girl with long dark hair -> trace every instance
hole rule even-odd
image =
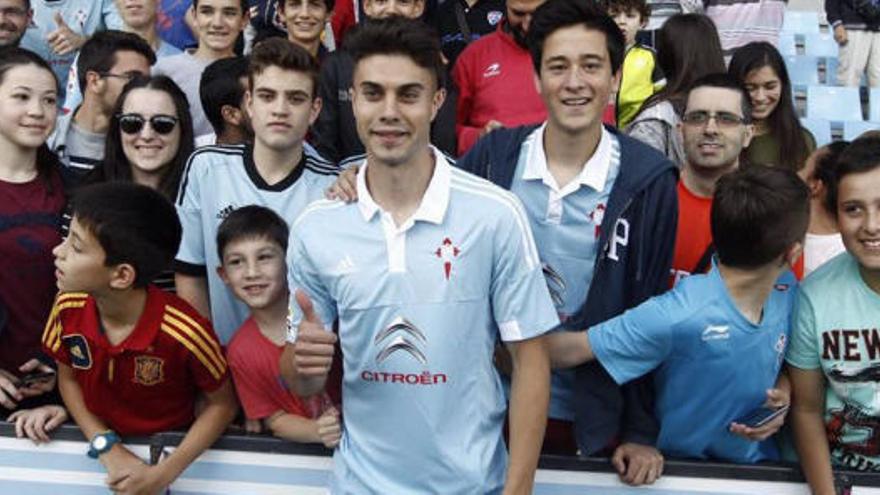
[[[774,46],[766,42],[753,42],[738,48],[734,53],[730,63],[729,73],[743,84],[751,99],[754,136],[749,146],[745,151],[744,163],[787,167],[795,171],[800,170],[816,146],[814,137],[809,131],[801,127],[794,107],[790,80],[782,57]]]

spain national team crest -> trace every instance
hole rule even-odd
[[[92,364],[92,359],[88,343],[84,336],[80,334],[62,336],[62,341],[67,348],[72,368],[87,370],[91,368]]]
[[[436,250],[434,254],[442,260],[444,272],[446,280],[449,280],[451,273],[453,260],[461,254],[460,248],[454,245],[453,241],[447,237],[442,242],[440,246]]]
[[[164,360],[160,358],[152,356],[137,356],[135,359],[135,364],[133,381],[141,385],[150,386],[160,383],[164,380]]]

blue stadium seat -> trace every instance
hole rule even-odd
[[[860,136],[863,132],[874,130],[880,130],[880,122],[854,121],[845,121],[843,128],[843,139],[849,141],[853,140]]]
[[[811,56],[786,56],[784,59],[793,86],[807,86],[819,84],[818,69],[819,57]]]
[[[814,12],[785,10],[783,26],[781,31],[803,34],[819,33],[819,16],[818,12]]]
[[[806,109],[806,118],[819,118],[834,121],[858,121],[863,120],[860,97],[859,88],[851,87],[809,86],[807,90]]]
[[[832,141],[831,130],[831,124],[829,120],[808,118],[801,118],[800,120],[802,127],[807,128],[816,140],[816,146],[820,147],[830,143]]]
[[[837,71],[839,63],[838,58],[826,57],[825,60],[825,75],[824,84],[829,86],[833,86],[837,85]]]
[[[838,85],[837,72],[839,62],[838,58],[826,57],[825,60],[825,75],[824,84],[831,86]],[[860,86],[864,87],[868,86],[867,76],[863,72],[860,82]]]
[[[796,38],[797,35],[795,33],[787,32],[781,32],[779,38],[779,43],[778,47],[779,51],[782,56],[793,56],[797,55]]]
[[[880,122],[880,88],[871,88],[869,91],[869,121]]]
[[[805,55],[811,55],[823,57],[838,57],[839,52],[839,48],[831,33],[813,33],[804,35],[804,51]]]

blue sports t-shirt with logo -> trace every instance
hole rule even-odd
[[[190,275],[207,276],[210,300],[212,324],[222,343],[226,344],[248,316],[249,311],[223,283],[216,271],[221,262],[216,247],[216,236],[219,225],[234,209],[253,204],[264,206],[274,211],[289,222],[296,218],[310,202],[322,198],[325,190],[334,182],[338,169],[318,156],[310,147],[306,146],[300,163],[289,176],[274,184],[267,184],[256,169],[251,147],[241,146],[208,146],[195,151],[187,163],[176,204],[177,210],[183,229],[181,245],[176,258],[176,271]]]
[[[763,405],[767,390],[774,387],[781,367],[789,333],[790,317],[796,293],[796,280],[790,271],[780,277],[764,305],[761,324],[753,324],[744,317],[732,300],[716,265],[709,274],[691,276],[678,283],[673,290],[651,299],[620,316],[589,329],[587,334],[595,356],[616,382],[622,384],[656,369],[654,376],[656,394],[655,411],[661,427],[656,447],[667,456],[705,459],[710,458],[745,463],[778,459],[778,452],[772,439],[762,442],[752,442],[729,432],[729,424]]]
[[[525,213],[514,195],[453,167],[435,150],[435,171],[419,207],[409,220],[399,226],[373,202],[365,183],[366,165],[358,172],[358,203],[322,201],[312,204],[294,224],[289,255],[292,283],[309,293],[317,312],[328,327],[338,318],[340,341],[344,358],[343,400],[344,433],[334,458],[333,492],[346,494],[501,493],[507,460],[501,429],[507,409],[500,379],[491,359],[498,340],[513,342],[536,337],[559,323],[541,272],[540,263]],[[292,303],[293,331],[302,314]]]
[[[826,379],[825,420],[832,462],[838,466],[865,471],[880,471],[880,328],[880,295],[869,288],[861,276],[856,259],[848,253],[842,253],[813,272],[803,282],[795,312],[792,337],[786,360],[792,366],[807,370],[821,370]]]
[[[513,181],[510,189],[523,203],[533,231],[546,281],[563,325],[569,317],[582,307],[589,291],[596,259],[600,229],[607,203],[620,167],[620,150],[618,139],[603,128],[597,148],[593,155],[584,165],[581,172],[567,185],[560,187],[548,169],[543,141],[546,124],[535,129],[523,143]],[[573,401],[574,370],[553,370],[549,418],[574,421]]]

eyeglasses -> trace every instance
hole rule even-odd
[[[132,72],[119,74],[110,72],[102,72],[98,74],[102,77],[116,78],[123,79],[128,82],[134,79],[134,78],[143,76],[143,74],[139,72]]]
[[[130,113],[118,115],[119,124],[122,131],[127,134],[136,134],[142,131],[148,121],[150,126],[157,134],[166,135],[172,132],[176,126],[179,119],[173,116],[165,115],[153,115],[148,119],[142,115]]]
[[[683,114],[682,121],[686,125],[701,126],[707,124],[713,117],[719,127],[731,128],[745,123],[746,119],[730,112],[722,112],[712,113],[705,111],[694,111]]]

